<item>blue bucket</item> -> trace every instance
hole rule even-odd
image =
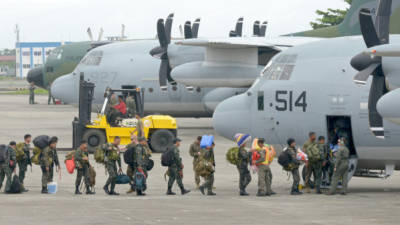
[[[58,185],[57,182],[52,182],[47,184],[48,193],[51,194],[56,194],[58,189]]]

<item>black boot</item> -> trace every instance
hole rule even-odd
[[[111,185],[111,189],[109,195],[119,195],[119,193],[115,192],[114,188],[115,190],[115,182],[112,182]]]
[[[212,187],[211,185],[208,189],[207,195],[210,196],[214,196],[217,194],[212,191]]]
[[[46,187],[42,187],[41,193],[44,194],[48,194],[48,191]]]
[[[204,196],[205,194],[205,188],[202,184],[199,188],[199,189]]]
[[[172,192],[171,188],[168,188],[166,195],[176,195],[176,193]]]
[[[247,190],[243,189],[241,190],[240,191],[240,196],[248,196],[249,194],[245,191]]]
[[[106,194],[110,194],[110,192],[107,185],[106,184],[103,188],[103,190],[104,190]]]
[[[86,194],[88,195],[92,195],[96,193],[94,191],[93,193],[90,189],[90,187],[86,187]]]
[[[79,190],[79,185],[77,185],[75,191],[75,195],[81,195],[82,194]]]
[[[191,191],[183,188],[181,190],[181,194],[184,195],[189,193]]]

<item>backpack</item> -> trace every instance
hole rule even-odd
[[[135,158],[134,160],[135,156],[135,148],[131,147],[132,148],[129,148],[125,151],[123,155],[124,159],[124,162],[128,165],[133,166],[134,164]]]
[[[197,174],[202,177],[206,177],[212,173],[213,171],[214,173],[214,167],[211,162],[209,162],[206,160],[201,156],[200,156],[196,165],[194,169],[195,169],[196,174]]]
[[[103,148],[100,147],[96,149],[94,153],[94,157],[96,162],[99,163],[103,163],[101,164],[105,163],[105,153],[103,149]]]
[[[174,158],[174,152],[172,148],[167,148],[167,149],[163,154],[162,152],[161,161],[161,165],[165,167],[169,167],[172,166]]]
[[[39,135],[41,136],[37,136],[33,141],[34,146],[39,148],[42,149],[47,148],[45,147],[49,146],[50,137],[46,135]]]
[[[234,147],[232,148],[231,148],[227,151],[226,156],[226,160],[230,163],[234,165],[238,165],[240,163],[239,160],[239,147]]]
[[[96,172],[92,166],[90,166],[89,169],[89,175],[90,187],[94,188],[93,187],[95,186],[96,180]]]
[[[42,149],[39,148],[35,146],[33,150],[33,155],[31,159],[32,160],[30,161],[36,165],[40,165],[40,156],[42,152]]]
[[[9,192],[10,193],[20,193],[22,192],[21,188],[21,184],[18,176],[16,175],[14,175],[12,181],[11,186]]]
[[[146,189],[145,187],[145,183],[146,177],[142,172],[136,172],[135,177],[134,175],[134,180],[135,188],[137,192],[137,194],[138,194]]]
[[[311,145],[307,148],[307,152],[306,152],[310,161],[314,162],[318,161],[322,159],[321,156],[321,154],[317,144],[313,144]]]
[[[4,163],[8,161],[9,157],[8,151],[7,150],[7,146],[5,145],[0,145],[0,163]]]
[[[294,165],[292,161],[292,157],[287,150],[287,148],[286,148],[279,154],[278,159],[278,164],[280,164],[283,168],[284,170],[288,171],[292,171],[294,167]]]
[[[25,153],[23,149],[24,145],[24,144],[22,141],[20,144],[19,142],[16,146],[16,151],[15,149],[16,155],[16,160],[19,162],[24,160],[25,158]]]

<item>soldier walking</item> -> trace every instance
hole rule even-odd
[[[17,146],[21,146],[24,155],[19,161],[18,159],[19,175],[19,179],[21,184],[21,188],[23,192],[27,192],[28,191],[24,186],[25,175],[29,164],[32,168],[32,165],[30,155],[30,146],[31,140],[32,138],[30,134],[26,134],[24,137],[24,142],[19,143]]]
[[[136,163],[135,150],[136,152],[135,147],[137,146],[138,142],[137,136],[133,134],[131,136],[131,143],[126,146],[126,150],[132,150],[132,148],[134,152],[133,157],[133,164],[129,164],[127,167],[127,176],[129,176],[131,180],[131,188],[125,193],[129,194],[135,192],[134,181],[134,171],[136,166],[135,165]]]
[[[36,90],[35,83],[33,82],[31,82],[29,88],[29,104],[35,104],[35,92],[34,94],[35,88]]]
[[[346,146],[347,142],[346,138],[342,137],[339,141],[339,149],[336,153],[336,162],[334,167],[334,171],[333,178],[331,184],[330,190],[327,195],[333,195],[337,192],[336,191],[340,178],[342,181],[342,187],[341,194],[346,196],[347,192],[348,175],[349,163],[349,154],[350,154],[349,150]]]
[[[11,186],[11,181],[12,177],[11,176],[14,171],[15,173],[15,168],[16,158],[15,153],[12,148],[9,147],[4,145],[0,145],[0,189],[1,189],[5,176],[6,178],[6,184],[4,192],[9,194]],[[10,142],[10,146],[15,145],[16,145],[15,142]]]
[[[239,173],[239,186],[240,192],[238,193],[242,196],[246,196],[250,195],[246,192],[246,188],[247,186],[251,181],[251,175],[249,170],[248,167],[250,160],[249,152],[247,151],[245,147],[247,143],[251,140],[251,136],[247,134],[238,134],[234,136],[239,147],[238,160],[237,168]]]
[[[304,153],[309,154],[308,150],[316,145],[315,140],[316,142],[316,136],[315,132],[310,132],[309,134],[309,138],[303,145],[302,149]],[[306,193],[310,193],[310,180],[312,173],[311,163],[306,163],[305,167],[306,167],[305,184],[305,189]]]
[[[293,178],[293,182],[291,191],[291,195],[298,195],[303,194],[303,193],[299,191],[300,176],[299,171],[299,167],[300,163],[297,159],[297,155],[296,144],[295,140],[293,138],[289,138],[287,141],[288,146],[286,150],[290,156],[292,167],[291,173]]]
[[[271,174],[271,170],[269,166],[270,160],[269,150],[267,151],[264,146],[265,140],[261,138],[259,138],[257,144],[258,146],[256,150],[257,150],[261,157],[257,160],[255,162],[258,168],[258,189],[257,196],[261,197],[264,196],[270,196],[272,192],[271,187],[271,180],[272,180],[270,176]]]
[[[87,143],[84,139],[82,142],[81,140],[80,146],[75,152],[74,158],[77,172],[77,175],[75,185],[76,189],[75,190],[75,194],[78,195],[83,194],[79,191],[79,187],[81,183],[82,178],[83,176],[86,188],[86,194],[96,194],[90,190],[90,180],[89,169],[91,166],[89,162],[89,154],[87,148]]]
[[[181,141],[178,137],[173,140],[174,145],[172,147],[171,151],[173,151],[173,157],[171,165],[168,169],[169,175],[167,195],[175,195],[177,194],[172,191],[172,187],[175,181],[176,181],[178,185],[181,190],[181,194],[184,195],[190,192],[190,190],[185,189],[183,183],[182,184],[183,171],[183,167],[182,160],[180,156],[179,149]]]
[[[200,182],[200,176],[196,171],[195,169],[197,164],[199,160],[199,157],[201,153],[200,143],[202,138],[201,136],[198,136],[196,140],[190,146],[189,153],[193,158],[193,170],[195,174],[195,183],[197,188],[199,188]]]
[[[119,136],[115,136],[113,143],[109,143],[105,145],[103,149],[105,152],[105,166],[108,173],[108,178],[104,187],[103,188],[106,194],[113,195],[119,195],[119,194],[115,192],[116,179],[118,172],[122,172],[121,164],[120,151],[118,145],[119,147],[120,141],[121,141]],[[117,162],[118,164],[118,171],[117,168]]]
[[[57,137],[52,137],[49,142],[49,146],[43,149],[41,155],[40,159],[40,163],[42,171],[42,189],[41,193],[43,194],[47,194],[48,193],[47,184],[53,181],[53,177],[54,165],[56,165],[57,166],[56,171],[60,171],[60,166],[56,149],[57,145],[58,139]]]
[[[214,152],[215,143],[212,143],[212,146],[205,148],[207,149],[202,149],[203,153],[202,153],[204,160],[208,163],[213,165],[213,167],[212,171],[204,177],[205,181],[205,183],[199,187],[200,190],[203,195],[205,194],[205,189],[207,189],[207,195],[211,196],[215,196],[217,194],[212,191],[214,182],[215,165],[215,161]]]
[[[136,158],[134,173],[135,174],[138,172],[140,172],[144,174],[146,178],[148,177],[147,166],[149,159],[150,156],[148,151],[147,150],[147,142],[146,138],[142,137],[139,138],[139,143],[135,148],[135,160]],[[138,192],[138,195],[147,195],[142,191],[145,191],[147,188],[146,180],[145,178],[143,183],[144,187],[145,188],[141,191],[143,192]]]

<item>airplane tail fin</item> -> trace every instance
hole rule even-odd
[[[374,14],[378,5],[378,0],[353,0],[352,4],[345,18],[342,23],[336,26],[329,27],[292,34],[286,36],[294,36],[317,37],[322,37],[329,38],[345,36],[361,35],[361,31],[359,21],[359,11],[363,8],[367,8],[371,10]],[[400,34],[400,0],[392,0],[392,15],[390,27],[390,34]]]

